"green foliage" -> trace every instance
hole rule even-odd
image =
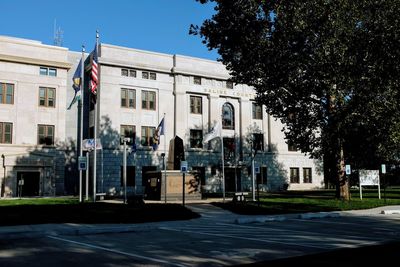
[[[191,26],[191,33],[200,35],[209,49],[217,49],[221,57],[221,61],[226,65],[236,83],[243,83],[253,86],[257,92],[257,101],[265,105],[268,113],[284,122],[284,131],[288,140],[296,144],[303,152],[307,152],[316,158],[332,154],[336,161],[340,146],[344,147],[346,161],[361,167],[398,160],[400,146],[400,105],[399,101],[400,69],[400,1],[368,0],[353,1],[337,0],[314,0],[272,1],[249,0],[245,1],[233,0],[201,0],[200,3],[214,2],[216,13],[201,26]]]

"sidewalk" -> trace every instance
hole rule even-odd
[[[275,215],[239,215],[217,207],[208,203],[212,200],[199,202],[197,201],[185,204],[191,210],[200,214],[200,218],[187,221],[169,221],[133,224],[75,224],[71,223],[57,224],[22,225],[12,226],[4,226],[0,227],[0,240],[24,238],[31,238],[52,235],[82,235],[106,233],[115,233],[144,231],[158,228],[163,225],[168,224],[190,223],[195,220],[198,222],[205,220],[219,222],[243,224],[256,222],[261,223],[273,221],[279,221],[296,218],[306,219],[347,216],[386,216],[386,214],[397,214],[394,216],[400,216],[400,206],[391,206],[381,207],[365,210],[340,211],[332,212],[306,213]]]

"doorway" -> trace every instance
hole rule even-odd
[[[17,172],[17,189],[16,191],[18,196],[24,197],[39,196],[40,173],[41,172]]]

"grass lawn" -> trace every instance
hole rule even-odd
[[[100,202],[94,203],[79,203],[76,198],[37,198],[33,199],[0,200],[0,226],[11,225],[42,224],[49,223],[85,223],[90,224],[97,223],[99,224],[138,223],[171,220],[185,220],[199,217],[199,215],[180,205],[176,204],[147,204],[139,206]]]
[[[381,190],[381,199],[379,199],[377,189],[363,189],[363,200],[359,199],[359,190],[351,190],[351,201],[344,201],[335,199],[335,190],[329,190],[295,191],[288,191],[280,193],[266,193],[260,195],[260,200],[255,202],[250,201],[239,203],[230,202],[222,203],[212,203],[215,205],[229,210],[235,213],[242,214],[261,214],[270,215],[274,214],[295,213],[312,212],[335,211],[359,209],[367,209],[381,206],[392,205],[400,205],[400,188],[390,188],[385,191]]]

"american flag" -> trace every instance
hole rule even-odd
[[[91,81],[90,85],[91,91],[94,97],[96,97],[97,93],[98,79],[98,60],[97,49],[97,45],[96,43],[92,56],[92,60],[91,77]]]

